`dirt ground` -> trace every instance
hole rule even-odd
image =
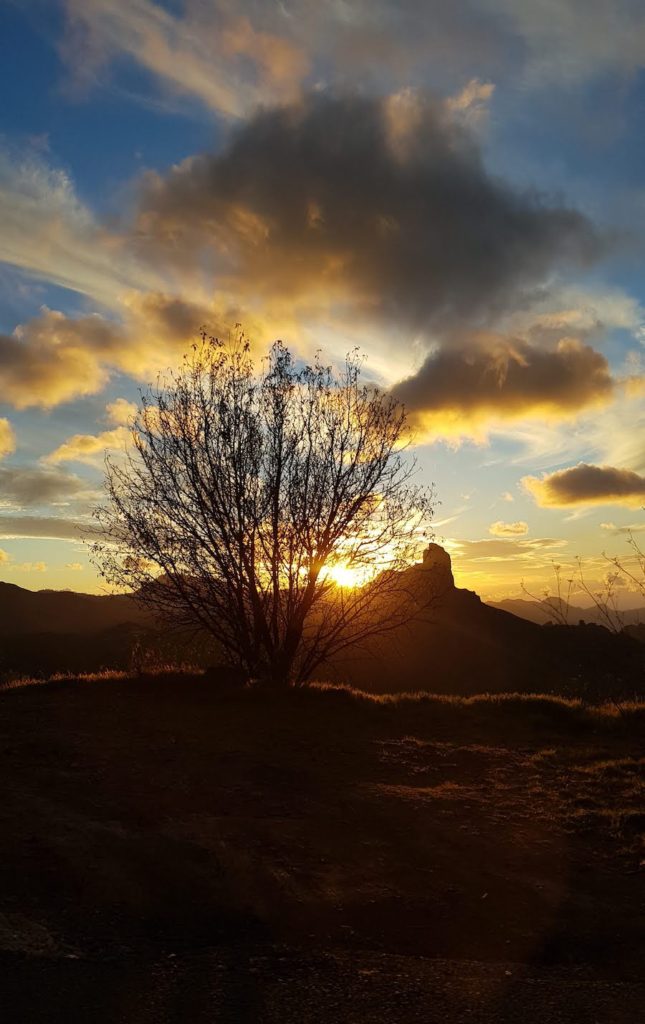
[[[219,695],[202,678],[183,678],[52,683],[0,693],[0,997],[11,1021],[123,1021],[142,1024],[188,1021],[365,1021],[637,1022],[643,1004],[645,807],[643,715],[604,723],[547,702],[454,708],[429,701],[381,705],[333,692]]]

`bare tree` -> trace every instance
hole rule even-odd
[[[628,537],[628,544],[632,551],[632,555],[627,557],[605,556],[614,568],[615,572],[612,576],[614,580],[620,578],[628,582],[636,593],[645,598],[645,553],[631,531]]]
[[[627,541],[632,553],[626,556],[609,556],[603,552],[604,561],[612,567],[606,572],[599,588],[588,583],[584,562],[580,555],[576,557],[568,575],[563,579],[561,565],[553,563],[555,588],[545,588],[540,597],[529,591],[522,580],[522,591],[539,606],[544,615],[559,625],[570,625],[572,599],[576,594],[585,595],[590,601],[597,622],[613,633],[618,634],[626,627],[625,614],[619,607],[619,586],[627,584],[633,592],[645,598],[645,553],[639,545],[631,531]]]
[[[555,584],[555,592],[547,586],[540,595],[536,595],[526,587],[524,580],[520,581],[522,591],[527,597],[538,605],[539,609],[548,621],[560,625],[570,625],[569,619],[571,604],[571,597],[575,582],[574,578],[562,579],[562,565],[552,562]]]
[[[623,620],[617,604],[617,588],[621,575],[619,571],[606,573],[600,590],[594,589],[587,581],[583,559],[576,556],[567,576],[563,577],[563,566],[554,562],[552,566],[555,583],[553,588],[547,586],[539,596],[530,591],[522,580],[521,587],[524,594],[537,604],[544,617],[557,625],[571,625],[572,600],[577,595],[584,595],[591,600],[596,621],[614,633],[620,632],[623,627]],[[608,559],[614,565],[615,559]]]
[[[146,605],[179,626],[201,628],[213,637],[229,662],[241,666],[250,676],[283,686],[304,681],[322,664],[347,646],[401,624],[409,617],[419,598],[404,569],[415,555],[432,514],[432,490],[412,483],[416,463],[405,451],[410,442],[404,408],[389,396],[361,382],[359,355],[349,356],[340,375],[319,362],[298,368],[287,348],[277,341],[257,372],[247,341],[241,336],[226,344],[203,334],[178,371],[167,375],[145,395],[132,428],[132,445],[122,459],[108,460],[106,479],[108,502],[96,512],[102,536],[94,545],[95,561],[109,582],[133,590]]]

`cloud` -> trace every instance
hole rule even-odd
[[[9,561],[10,557],[7,552],[2,549],[0,549],[0,565],[5,563]]]
[[[524,521],[519,521],[508,523],[500,520],[493,523],[489,526],[489,531],[492,535],[500,537],[512,536],[519,536],[526,535],[529,529],[528,524]]]
[[[6,418],[0,418],[0,459],[12,453],[15,449],[15,435],[12,426]]]
[[[486,171],[477,144],[461,116],[488,99],[490,86],[474,80],[450,101],[435,100],[409,89],[385,98],[317,93],[291,105],[259,113],[236,132],[220,153],[191,157],[165,175],[147,174],[141,183],[131,219],[128,207],[119,229],[102,227],[76,196],[69,176],[33,161],[0,160],[0,215],[6,212],[0,259],[97,299],[112,314],[69,317],[49,309],[0,338],[0,388],[5,399],[19,408],[52,406],[101,391],[116,370],[143,380],[174,362],[203,325],[220,335],[241,319],[252,337],[265,341],[269,324],[304,349],[308,328],[332,323],[399,331],[405,349],[412,331],[427,345],[429,334],[446,342],[458,328],[477,327],[531,304],[561,268],[588,264],[604,247],[591,224],[576,211],[514,189]],[[403,355],[399,376],[411,363]]]
[[[283,102],[293,97],[308,70],[308,60],[298,45],[284,36],[256,28],[246,16],[229,11],[224,3],[190,4],[187,17],[179,17],[149,0],[67,0],[68,32],[63,48],[63,53],[79,78],[91,79],[103,65],[116,56],[127,54],[177,92],[194,96],[214,110],[226,115],[241,117],[262,102]]]
[[[47,467],[22,467],[0,467],[0,501],[4,504],[10,503],[15,506],[22,507],[43,505],[57,501],[86,498],[91,494],[87,482],[74,475],[61,470]]]
[[[38,561],[36,562],[26,562],[14,565],[11,567],[15,570],[28,573],[33,572],[43,573],[47,571],[48,565],[43,561]]]
[[[136,403],[130,402],[123,398],[117,398],[106,405],[106,417],[108,422],[115,426],[128,426],[137,412],[138,407]]]
[[[416,327],[446,330],[469,323],[479,324],[526,303],[559,266],[586,265],[603,249],[593,226],[578,212],[516,190],[487,172],[472,136],[446,112],[445,104],[407,92],[396,101],[355,95],[313,94],[293,106],[261,112],[237,132],[223,152],[192,157],[162,176],[151,172],[143,182],[132,244],[139,258],[167,270],[215,273],[223,290],[248,301],[278,297],[311,310],[343,302],[367,315]]]
[[[49,408],[77,397],[94,394],[102,390],[116,369],[142,379],[176,361],[204,325],[221,330],[228,314],[160,293],[131,293],[123,298],[122,317],[119,321],[96,314],[73,318],[45,307],[39,316],[16,328],[12,335],[0,335],[0,388],[4,400],[21,409],[35,406]],[[113,414],[127,415],[126,403]]]
[[[106,405],[105,418],[113,427],[97,434],[77,434],[70,437],[54,450],[42,459],[43,463],[50,465],[57,465],[64,462],[78,462],[93,466],[101,465],[107,451],[111,449],[124,450],[131,438],[130,424],[136,415],[138,408],[137,404],[121,398],[117,398]],[[193,327],[192,322],[182,325],[187,329]],[[185,338],[178,330],[178,337]]]
[[[645,477],[627,469],[581,463],[575,466],[539,477],[527,476],[522,479],[523,486],[533,497],[538,505],[545,507],[565,508],[573,506],[603,504],[620,504],[635,507],[645,504]]]
[[[529,81],[538,85],[555,81],[568,84],[582,82],[609,72],[630,74],[645,65],[645,10],[630,0],[560,0],[556,3],[537,3],[533,0],[484,0],[482,5],[494,13],[508,18],[509,26],[524,44],[526,76]]]
[[[517,561],[544,564],[550,552],[566,546],[566,540],[553,538],[537,538],[530,540],[505,539],[453,540],[448,545],[456,558],[458,568],[464,568],[467,562],[473,564],[494,562]]]
[[[645,523],[622,526],[618,526],[612,522],[603,522],[599,524],[601,529],[615,535],[628,535],[645,531]]]
[[[57,465],[63,462],[78,462],[90,465],[100,464],[107,450],[112,449],[124,449],[130,437],[130,431],[125,427],[117,427],[113,429],[102,432],[97,435],[77,434],[69,438],[62,444],[43,459],[44,463],[51,465]]]
[[[75,541],[83,538],[87,529],[82,523],[75,521],[53,516],[34,516],[0,515],[0,538],[5,539],[30,538],[35,539],[58,539]]]
[[[538,416],[558,419],[576,414],[585,408],[609,402],[614,393],[615,381],[604,356],[575,338],[564,338],[553,347],[545,348],[525,339],[486,334],[473,337],[469,345],[452,349],[437,349],[429,355],[415,375],[402,381],[393,388],[394,396],[405,404],[413,420],[431,435],[448,436],[477,435],[479,425],[492,417],[503,419],[521,419]]]
[[[634,0],[560,0],[556,3],[537,3],[533,0],[466,0],[448,5],[444,0],[349,0],[321,5],[320,0],[296,0],[275,4],[251,0],[197,0],[184,4],[181,16],[160,3],[147,0],[67,0],[68,30],[61,49],[78,82],[95,82],[108,61],[126,56],[154,75],[167,91],[194,96],[214,111],[235,116],[249,112],[256,104],[282,102],[305,80],[384,90],[412,81],[435,85],[469,75],[520,79],[523,89],[561,83],[572,86],[606,74],[632,74],[645,65],[645,15]]]
[[[472,127],[476,127],[488,118],[489,107],[495,88],[494,84],[489,82],[482,82],[476,78],[471,80],[456,95],[449,97],[446,101],[446,107],[455,118],[462,118],[464,122]]]
[[[71,571],[84,571],[84,565],[78,562],[73,562],[71,563],[66,563],[65,568]]]
[[[108,307],[114,306],[121,294],[135,287],[152,288],[159,287],[159,282],[148,268],[137,265],[117,235],[98,224],[90,211],[78,200],[70,176],[63,170],[49,167],[33,154],[23,155],[0,151],[0,217],[3,227],[0,237],[0,260],[59,286],[90,296]]]
[[[504,491],[500,496],[502,500],[508,503],[514,502],[514,497],[512,493],[508,491]]]
[[[98,315],[70,318],[59,312],[46,309],[40,315],[17,328],[13,335],[0,335],[0,386],[4,399],[20,409],[32,406],[50,407],[78,396],[96,393],[107,383],[109,374],[103,360],[119,336],[120,327]]]

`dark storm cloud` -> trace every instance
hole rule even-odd
[[[525,487],[533,496],[539,505],[549,507],[564,507],[593,504],[624,504],[637,507],[645,502],[645,477],[631,470],[607,466],[598,466],[581,463],[576,466],[545,475],[541,478],[525,477],[522,482]]]
[[[440,103],[407,94],[385,100],[355,96],[312,95],[300,104],[261,113],[237,132],[224,152],[191,158],[165,176],[149,175],[143,184],[134,243],[145,258],[178,270],[215,272],[231,291],[303,303],[344,301],[366,312],[420,328],[443,330],[490,322],[495,316],[525,303],[558,267],[588,264],[603,248],[593,227],[579,212],[516,189],[486,172],[476,143]]]
[[[563,340],[551,349],[540,348],[523,339],[513,339],[488,334],[467,346],[437,350],[429,355],[417,373],[396,386],[393,393],[413,415],[455,413],[469,419],[493,413],[503,417],[514,417],[538,413],[564,415],[612,398],[615,385],[605,357],[577,339]]]

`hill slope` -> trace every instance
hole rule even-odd
[[[98,632],[128,623],[143,623],[147,618],[130,595],[93,595],[64,591],[43,590],[34,592],[6,582],[0,582],[0,637],[38,633],[73,634],[81,635]]]
[[[318,671],[318,679],[351,684],[374,692],[422,691],[469,694],[481,692],[530,691],[578,692],[582,685],[587,692],[633,693],[642,686],[645,651],[633,636],[613,636],[600,626],[545,627],[483,602],[474,592],[455,587],[449,555],[437,544],[429,544],[423,562],[406,571],[406,584],[415,589],[427,610],[411,624],[354,649]],[[0,585],[0,671],[40,675],[131,667],[134,651],[149,650],[156,662],[207,664],[220,660],[208,642],[184,641],[165,629],[160,631],[130,595],[99,596],[50,591],[30,592],[6,583]]]

